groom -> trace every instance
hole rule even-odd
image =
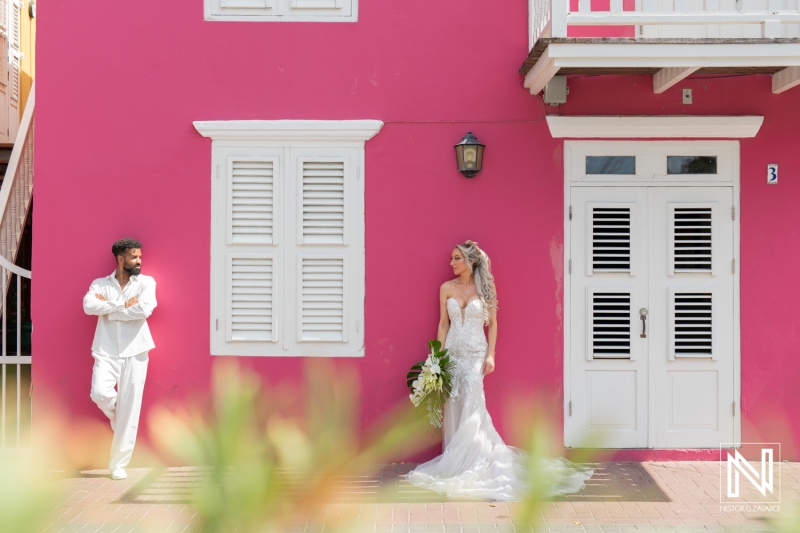
[[[118,480],[127,478],[126,468],[132,455],[137,433],[143,391],[148,363],[148,353],[155,346],[146,321],[156,306],[155,279],[141,274],[142,243],[134,239],[121,239],[113,244],[112,250],[116,263],[116,270],[109,276],[93,281],[83,300],[84,311],[88,315],[98,315],[98,321],[92,346],[94,361],[91,389],[91,398],[109,419],[114,433],[111,447],[109,467],[112,479]]]

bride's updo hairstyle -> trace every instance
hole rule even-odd
[[[488,323],[489,313],[489,309],[497,309],[497,298],[494,278],[491,272],[491,266],[489,257],[475,242],[469,240],[456,246],[463,254],[470,271],[474,278],[478,294],[483,304],[485,316],[485,322]]]

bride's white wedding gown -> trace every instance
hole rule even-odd
[[[415,486],[436,491],[451,498],[480,499],[510,501],[522,499],[529,488],[525,480],[528,457],[523,451],[505,444],[495,429],[485,403],[482,368],[487,349],[487,342],[484,332],[484,312],[480,299],[472,299],[463,310],[455,299],[449,298],[447,304],[450,326],[445,343],[453,365],[452,393],[445,406],[443,430],[444,448],[443,454],[428,462],[421,464],[407,474],[408,481]],[[580,491],[593,473],[592,469],[580,467],[563,459],[541,459],[538,470],[545,472],[550,483],[545,496],[553,496]]]

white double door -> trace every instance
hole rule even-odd
[[[712,448],[733,440],[736,413],[734,368],[737,327],[735,277],[733,187],[652,186],[618,187],[570,187],[571,210],[569,256],[571,260],[568,357],[566,370],[568,407],[565,416],[565,442],[569,447],[630,448]]]

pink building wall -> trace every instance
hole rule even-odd
[[[785,458],[798,458],[800,393],[800,336],[794,315],[800,280],[796,274],[800,186],[799,120],[800,88],[772,96],[768,75],[685,81],[679,87],[694,88],[694,105],[682,105],[678,87],[655,96],[651,77],[580,77],[571,79],[569,101],[560,109],[543,107],[541,100],[528,94],[517,71],[527,53],[527,5],[522,1],[486,10],[486,2],[465,0],[387,2],[360,0],[358,23],[204,23],[202,2],[144,0],[134,5],[110,3],[101,10],[76,10],[65,3],[48,2],[39,9],[33,302],[35,410],[47,395],[58,398],[74,417],[102,417],[88,397],[92,360],[89,350],[96,320],[82,314],[80,302],[91,280],[112,272],[111,242],[130,235],[144,242],[144,271],[157,279],[159,306],[149,322],[158,348],[152,352],[143,416],[156,404],[207,389],[212,359],[209,355],[210,142],[193,130],[193,120],[270,119],[380,119],[386,126],[366,146],[366,358],[340,362],[357,370],[362,381],[363,427],[406,394],[402,376],[436,334],[438,285],[452,274],[447,264],[452,245],[468,238],[477,240],[492,257],[501,302],[496,372],[485,382],[489,409],[502,435],[512,436],[509,408],[534,394],[548,398],[560,418],[563,399],[563,142],[551,138],[543,114],[754,114],[766,116],[758,137],[741,141],[741,276],[743,441],[782,441]],[[468,181],[455,172],[452,147],[468,129],[487,145],[484,172]],[[303,359],[251,358],[242,360],[272,382],[301,379]],[[709,451],[619,451],[617,458],[713,458]],[[766,163],[780,163],[781,184],[765,185]]]

